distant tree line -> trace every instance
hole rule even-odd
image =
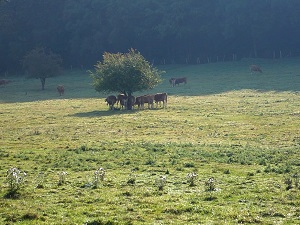
[[[244,57],[263,57],[270,58],[275,57],[300,56],[300,0],[154,0],[35,0],[15,0],[5,1],[1,0],[0,5],[0,72],[16,70],[21,68],[20,60],[31,50],[37,47],[41,47],[50,49],[61,56],[65,67],[90,67],[100,60],[103,52],[126,52],[131,48],[137,49],[146,59],[155,64],[168,63],[202,63],[238,59]]]

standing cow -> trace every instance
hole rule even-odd
[[[261,68],[257,65],[250,65],[249,68],[252,74],[252,72],[257,72],[262,73],[262,72]]]
[[[163,103],[163,108],[166,108],[167,106],[167,93],[158,93],[154,95],[154,100],[156,103],[156,108],[158,108],[158,103],[164,102]]]
[[[117,108],[119,103],[120,103],[120,109],[132,109],[133,105],[134,107],[135,101],[135,97],[132,95],[128,96],[124,94],[119,94],[117,97]],[[130,107],[129,105],[130,103]]]
[[[58,91],[60,96],[62,96],[63,95],[65,90],[63,85],[58,85],[57,87],[57,91]]]
[[[126,105],[127,105],[127,101],[128,97],[124,94],[119,94],[117,97],[117,108],[119,103],[120,103],[120,109],[123,109],[125,106],[125,110],[127,108]]]
[[[148,107],[149,109],[153,109],[154,99],[154,95],[143,95],[145,96],[140,96],[136,97],[135,101],[135,105],[137,105],[139,109],[144,109],[144,104],[147,103],[148,103]]]
[[[186,77],[182,77],[180,78],[173,78],[169,79],[170,84],[174,87],[177,85],[180,85],[178,84],[182,83],[186,84],[187,82],[187,78]]]
[[[114,110],[114,105],[117,101],[117,100],[116,96],[112,95],[108,96],[105,100],[105,103],[106,101],[108,106],[109,104],[109,109],[112,110]]]

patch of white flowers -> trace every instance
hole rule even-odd
[[[106,172],[104,168],[101,167],[95,171],[94,174],[94,182],[93,182],[96,187],[97,187],[97,184],[98,186],[99,181],[103,181],[104,179],[104,177]]]
[[[192,173],[188,173],[187,176],[187,182],[188,182],[190,186],[195,186],[195,182],[198,175],[196,174],[198,173],[193,172]]]
[[[155,180],[155,183],[159,190],[163,190],[164,187],[166,183],[166,178],[168,177],[164,176],[161,176]]]
[[[25,180],[25,178],[27,174],[14,167],[11,168],[7,170],[6,182],[8,183],[9,187],[9,192],[13,193],[18,191],[23,184],[24,184]]]
[[[215,180],[213,177],[210,177],[205,183],[205,191],[209,192],[216,191],[216,187]]]
[[[66,178],[68,174],[66,171],[60,171],[62,172],[58,172],[59,178],[58,186],[59,185],[61,185],[65,183],[66,182]]]

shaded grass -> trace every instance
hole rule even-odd
[[[166,81],[152,92],[166,90],[169,94],[168,109],[121,111],[109,112],[101,94],[96,100],[90,90],[86,91],[88,78],[76,74],[71,77],[62,77],[67,81],[73,80],[74,90],[69,87],[69,92],[63,98],[56,96],[56,91],[30,93],[30,98],[15,95],[1,103],[0,155],[1,159],[0,171],[0,223],[7,224],[113,224],[233,224],[241,223],[266,224],[282,223],[287,224],[299,224],[299,190],[294,186],[287,191],[284,179],[300,173],[299,168],[300,125],[299,116],[300,103],[299,94],[292,84],[298,83],[294,62],[279,65],[263,61],[264,74],[255,74],[257,85],[264,79],[260,88],[251,89],[249,74],[245,65],[249,62],[215,64],[186,67],[164,67],[169,70],[166,76],[189,74],[190,83],[173,88]],[[5,173],[10,166],[15,166],[28,174],[25,187],[19,191],[17,199],[1,197],[6,195]],[[105,180],[96,189],[89,185],[93,178],[93,173],[100,167],[106,168]],[[279,91],[278,74],[287,70],[292,76],[281,86],[284,91]],[[160,192],[155,184],[155,179],[162,175],[168,176],[166,185]],[[211,192],[205,191],[205,183],[211,176],[215,179],[216,190]],[[198,176],[194,186],[190,187],[185,176],[191,172],[196,172]],[[58,185],[60,171],[68,171],[65,184]],[[43,185],[37,188],[38,176],[43,173]],[[273,67],[283,69],[277,73],[270,71]],[[8,86],[0,90],[8,95]],[[213,75],[210,71],[214,72],[217,79],[211,79]]]

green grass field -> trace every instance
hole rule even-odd
[[[19,76],[9,76],[5,78],[13,81],[6,86],[0,86],[0,224],[85,224],[89,225],[118,224],[300,224],[300,152],[300,58],[278,60],[245,59],[241,61],[195,65],[166,65],[158,68],[167,72],[163,75],[164,82],[153,90],[135,95],[160,92],[168,92],[168,107],[151,110],[109,111],[104,99],[107,94],[97,93],[91,85],[92,81],[86,71],[68,71],[61,76],[46,80],[46,90],[42,91],[39,80],[29,80]],[[23,186],[12,195],[6,182],[6,171],[13,166],[27,173]],[[171,87],[167,79],[182,76],[188,77],[188,84]],[[95,182],[95,171],[101,167],[106,171],[103,181]],[[264,72],[251,74],[248,68],[249,64],[259,64]],[[65,85],[65,95],[60,97],[56,90],[58,84]],[[67,172],[65,181],[61,182],[60,172]],[[192,173],[196,174],[192,184],[187,175]],[[160,176],[167,176],[163,181]]]

